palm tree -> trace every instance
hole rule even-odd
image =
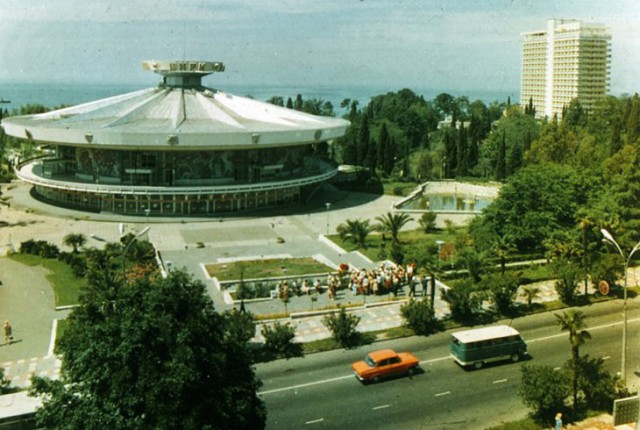
[[[83,246],[87,241],[87,237],[80,233],[70,233],[63,237],[63,244],[73,247],[73,253],[78,253],[78,248]]]
[[[492,250],[499,259],[500,259],[501,273],[503,276],[505,274],[506,266],[506,260],[507,256],[516,250],[515,246],[512,240],[509,236],[501,234],[497,234],[494,239],[492,245]]]
[[[398,235],[400,230],[408,223],[412,220],[411,216],[405,213],[393,213],[389,212],[383,216],[375,217],[379,224],[376,227],[378,230],[384,233],[386,232],[390,233],[392,240],[393,244],[399,244]]]
[[[531,309],[533,300],[538,297],[541,291],[540,288],[532,285],[528,285],[523,287],[523,294],[525,297],[527,301],[528,308]]]
[[[573,400],[574,410],[577,406],[578,377],[579,355],[579,347],[584,344],[586,340],[591,339],[591,336],[589,332],[585,330],[587,326],[585,320],[585,314],[578,310],[569,310],[561,315],[555,314],[557,322],[560,327],[561,331],[569,331],[569,339],[571,346],[573,370],[573,390],[574,396]]]
[[[374,227],[369,224],[369,220],[354,220],[348,219],[343,223],[337,226],[337,231],[342,241],[350,241],[359,247],[366,248],[366,239],[369,234],[374,231]]]
[[[461,254],[459,260],[464,268],[467,269],[469,276],[475,283],[479,282],[486,266],[486,256],[484,252],[479,252],[473,248],[465,248]]]

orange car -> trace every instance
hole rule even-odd
[[[377,382],[381,379],[401,374],[413,374],[418,370],[419,364],[419,359],[409,352],[402,352],[398,353],[390,349],[385,349],[372,352],[367,355],[364,360],[353,363],[352,368],[356,376],[360,381],[365,382],[373,381]]]

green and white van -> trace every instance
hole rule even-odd
[[[451,355],[456,362],[463,366],[472,366],[478,369],[483,367],[484,363],[502,360],[510,360],[515,363],[527,355],[527,345],[518,331],[511,327],[504,325],[494,326],[468,330],[452,333],[450,348]]]

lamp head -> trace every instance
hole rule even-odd
[[[607,230],[603,228],[600,230],[602,235],[609,241],[613,243],[615,243],[615,241],[610,232]]]

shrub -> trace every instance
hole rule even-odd
[[[254,337],[256,329],[255,320],[255,316],[251,312],[239,311],[235,309],[225,311],[224,314],[228,327],[228,333],[229,337],[244,343],[248,342]]]
[[[428,212],[423,213],[421,217],[418,222],[425,233],[429,233],[435,230],[437,214],[431,211],[426,211]]]
[[[576,291],[580,277],[579,269],[575,266],[570,264],[556,264],[555,271],[557,278],[555,285],[555,288],[562,302],[566,304],[571,304],[575,302],[576,296]]]
[[[518,394],[525,405],[533,409],[533,416],[542,424],[550,424],[549,420],[557,413],[565,410],[565,399],[571,394],[571,386],[569,373],[565,370],[555,371],[552,366],[540,366],[525,364],[521,367],[522,379],[521,385],[518,390]]]
[[[457,321],[462,322],[466,322],[472,320],[475,316],[476,312],[480,310],[483,297],[480,293],[475,290],[470,281],[464,281],[453,284],[450,288],[442,290],[442,298],[449,304],[452,318]]]
[[[255,291],[250,284],[248,284],[244,282],[240,282],[236,290],[236,298],[237,300],[246,299],[250,299],[255,297]]]
[[[436,317],[434,310],[429,302],[425,300],[417,300],[411,299],[409,302],[401,306],[400,310],[404,321],[404,325],[412,330],[417,334],[426,336],[441,330],[442,326]]]
[[[19,251],[21,253],[42,256],[40,257],[47,258],[57,258],[60,252],[57,246],[53,244],[49,243],[45,241],[35,241],[31,239],[21,243]]]
[[[359,345],[362,341],[362,336],[356,329],[361,319],[360,317],[346,312],[345,308],[341,307],[339,313],[333,313],[323,318],[322,322],[331,332],[334,340],[343,348],[351,348]]]
[[[503,314],[507,314],[510,310],[517,296],[519,284],[518,274],[511,272],[507,272],[503,275],[495,274],[485,277],[483,281],[487,287],[488,292],[491,300],[495,305],[498,311]]]
[[[266,284],[259,282],[257,282],[254,286],[254,296],[255,298],[259,298],[270,297],[270,291],[271,291],[270,287]]]
[[[619,379],[608,372],[602,367],[604,362],[602,358],[595,358],[591,359],[587,354],[583,357],[580,357],[578,382],[580,388],[584,394],[585,402],[592,409],[611,411],[611,408],[619,390]]]
[[[75,276],[80,278],[85,276],[86,270],[86,260],[82,254],[64,252],[60,252],[57,257],[57,259],[69,265]]]
[[[9,380],[5,378],[5,369],[1,367],[0,368],[0,394],[6,394],[15,391],[10,385],[10,381]]]
[[[295,337],[295,329],[289,324],[281,324],[277,321],[272,327],[264,325],[261,332],[265,339],[264,351],[278,358],[284,358],[288,359],[292,357],[300,357],[304,355],[303,348],[299,342],[292,341]]]

